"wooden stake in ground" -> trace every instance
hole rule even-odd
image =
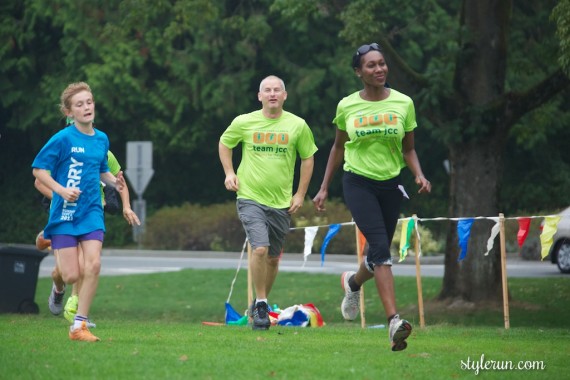
[[[500,238],[501,269],[502,279],[503,300],[504,318],[505,329],[509,329],[510,327],[509,313],[508,294],[507,272],[506,267],[506,250],[505,233],[504,222],[505,220],[503,212],[499,214]]]
[[[414,224],[416,229],[415,248],[415,257],[416,273],[416,277],[418,296],[418,307],[420,323],[420,328],[424,328],[425,326],[424,312],[423,297],[421,276],[420,257],[420,244],[419,235],[418,220],[417,215],[413,215]]]
[[[357,225],[355,224],[356,249],[358,267],[359,269],[363,259],[363,251],[365,242],[365,239],[361,239],[361,233]],[[364,285],[362,283],[360,291],[360,313],[361,327],[364,328],[366,327],[365,314]]]

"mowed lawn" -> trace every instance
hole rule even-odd
[[[570,277],[556,278],[510,279],[510,329],[505,330],[502,304],[477,309],[463,304],[451,308],[434,300],[441,286],[441,278],[422,279],[426,327],[419,326],[415,277],[396,277],[397,299],[402,316],[414,325],[408,348],[401,352],[390,352],[387,328],[377,327],[387,322],[372,283],[365,287],[367,325],[378,328],[361,328],[360,321],[344,322],[340,314],[341,290],[338,275],[280,272],[269,302],[283,308],[297,304],[312,303],[319,308],[326,324],[323,328],[276,327],[260,332],[244,326],[207,326],[201,322],[223,322],[226,302],[235,270],[185,270],[179,272],[143,275],[102,277],[90,317],[98,326],[92,331],[103,340],[97,343],[72,342],[67,337],[67,321],[48,312],[47,301],[51,285],[50,279],[39,279],[35,300],[40,306],[40,315],[0,314],[0,379],[300,379],[448,379],[481,377],[485,378],[554,379],[570,377]],[[247,308],[246,275],[245,270],[239,274],[230,303],[240,314]]]

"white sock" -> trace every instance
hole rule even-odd
[[[75,330],[82,327],[82,324],[85,320],[85,323],[88,319],[89,318],[77,315],[76,315],[72,329],[73,330]]]
[[[267,305],[267,299],[256,299],[256,305],[262,302],[265,302]]]

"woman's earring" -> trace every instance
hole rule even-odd
[[[66,125],[70,125],[73,124],[73,118],[69,116],[67,116],[66,119]]]

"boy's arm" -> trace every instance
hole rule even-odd
[[[50,200],[51,200],[53,196],[52,191],[37,178],[36,178],[34,182],[34,185],[37,190],[45,197]]]
[[[130,202],[130,196],[128,187],[125,180],[123,188],[119,192],[120,196],[123,207],[123,215],[125,219],[131,225],[135,225],[133,224],[139,225],[141,224],[139,219],[135,212],[132,210]]]

